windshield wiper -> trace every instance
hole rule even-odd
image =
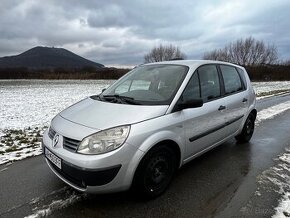
[[[119,101],[127,103],[136,105],[140,105],[141,104],[134,99],[134,98],[126,96],[122,96],[117,94],[113,95],[103,95],[99,96],[102,97],[106,99],[106,98],[110,98],[119,100]]]
[[[102,100],[100,96],[101,95],[94,95],[89,97],[95,100],[100,100],[101,101]]]

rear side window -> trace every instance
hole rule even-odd
[[[212,99],[219,97],[221,94],[219,78],[217,69],[215,65],[206,65],[199,68],[198,67],[198,72],[200,83],[201,97],[203,100],[205,102]]]
[[[223,79],[224,80],[225,94],[228,94],[237,92],[243,90],[241,79],[236,69],[237,68],[231,67],[233,66],[220,65],[220,67]]]

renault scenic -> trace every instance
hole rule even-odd
[[[43,138],[43,151],[48,166],[59,178],[72,187],[82,192],[103,193],[122,191],[127,190],[131,187],[148,197],[155,197],[163,193],[168,187],[176,170],[196,157],[234,137],[240,143],[245,143],[249,141],[253,134],[257,112],[255,106],[256,102],[255,95],[246,71],[243,67],[228,63],[215,61],[171,61],[147,64],[138,66],[118,80],[100,94],[89,97],[69,107],[57,115],[51,122],[49,129],[45,131]]]

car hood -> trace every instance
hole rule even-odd
[[[102,130],[117,126],[136,123],[149,119],[164,115],[167,109],[168,109],[168,105],[156,105],[151,106],[137,105],[122,104],[112,103],[102,101],[94,100],[90,98],[87,98],[69,107],[61,112],[60,116],[68,120],[81,125],[100,130]]]

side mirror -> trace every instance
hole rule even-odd
[[[102,94],[106,89],[105,87],[103,90],[102,88]]]
[[[177,107],[178,107],[179,110],[181,110],[189,108],[195,108],[202,107],[203,105],[203,100],[201,99],[191,99],[193,100],[189,100],[182,102],[178,103]]]

